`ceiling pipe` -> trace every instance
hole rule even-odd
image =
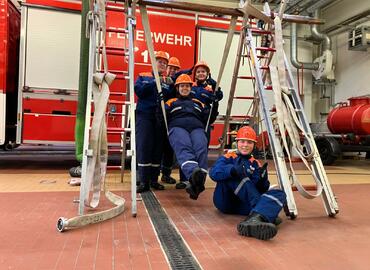
[[[316,70],[319,68],[319,64],[317,63],[306,63],[300,62],[298,61],[297,52],[297,28],[296,23],[292,23],[291,26],[290,48],[291,62],[294,67],[299,68],[307,69],[312,70]]]
[[[311,28],[312,37],[317,41],[323,41],[323,51],[330,50],[331,50],[331,40],[329,36],[321,32],[319,32],[318,27],[315,25],[314,24]],[[319,18],[319,10],[316,10],[314,13],[314,18]]]

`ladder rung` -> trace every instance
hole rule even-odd
[[[256,50],[265,51],[270,51],[274,52],[277,50],[275,48],[267,47],[256,47]]]
[[[121,12],[125,12],[125,8],[123,7],[115,6],[107,5],[106,8],[107,11],[114,11]]]
[[[255,79],[255,77],[253,76],[238,76],[238,79]]]
[[[127,49],[119,47],[107,46],[106,45],[106,50],[122,51],[127,51]],[[102,49],[102,47],[99,48]]]
[[[266,59],[270,57],[267,55],[257,55],[257,58],[261,59],[262,58]],[[242,57],[246,57],[250,58],[250,55],[248,54],[243,54]]]
[[[121,153],[124,151],[120,148],[108,148],[108,151],[111,153]]]
[[[265,70],[269,70],[269,66],[261,66],[260,69]]]
[[[117,74],[120,75],[120,74],[124,75],[128,75],[128,71],[114,70],[108,70],[109,73]],[[104,73],[104,70],[97,70],[97,72]]]
[[[110,116],[125,116],[125,114],[124,113],[112,112],[107,112],[107,115]]]
[[[123,51],[113,50],[108,50],[107,48],[106,53],[109,55],[125,56],[129,56],[127,55],[129,54]],[[102,53],[102,49],[99,49],[98,52],[101,53]]]
[[[265,90],[273,90],[272,85],[268,85],[270,86],[265,86]]]
[[[246,97],[240,96],[234,96],[234,99],[241,99],[250,100],[254,100],[254,97],[252,96],[244,96]]]
[[[270,31],[258,28],[250,28],[252,32],[252,33],[265,34],[272,34],[272,32]]]
[[[251,118],[251,116],[241,115],[230,115],[230,117],[235,118],[245,118],[243,119],[247,118],[247,119]]]
[[[121,170],[122,166],[116,165],[117,166],[111,165],[110,165],[106,167],[108,168],[106,169],[111,170]]]
[[[132,130],[128,128],[120,128],[112,127],[108,127],[107,129],[107,133],[112,134],[121,134],[125,132],[129,132]]]
[[[110,92],[110,95],[113,96],[127,96],[127,93],[119,92]]]
[[[131,105],[131,102],[127,101],[113,100],[109,100],[108,103],[109,104],[125,105]]]
[[[107,32],[120,33],[127,34],[128,32],[128,30],[127,29],[117,28],[108,27],[106,30]]]

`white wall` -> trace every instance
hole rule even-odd
[[[352,51],[348,50],[347,40],[348,38],[348,29],[342,28],[344,32],[331,36],[332,40],[335,65],[335,73],[337,84],[335,87],[334,102],[342,102],[353,96],[370,95],[370,51],[365,52],[359,51]],[[322,16],[326,23],[324,29],[342,22],[350,18],[351,17],[370,9],[370,0],[343,0],[337,2],[333,5],[322,11]],[[370,26],[370,17],[368,21],[362,24]]]

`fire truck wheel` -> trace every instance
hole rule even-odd
[[[320,157],[324,165],[332,165],[337,158],[339,154],[340,150],[339,144],[337,142],[334,138],[320,138],[316,140],[316,144],[319,152],[320,153]]]

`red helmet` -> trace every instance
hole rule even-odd
[[[168,63],[169,59],[169,56],[167,52],[162,51],[158,51],[156,52],[155,53],[155,57],[156,59],[160,58],[165,59]]]
[[[168,66],[172,66],[176,67],[180,69],[181,68],[179,59],[175,57],[172,57],[169,59]]]
[[[207,70],[207,73],[211,72],[210,71],[210,69],[208,65],[205,61],[199,60],[201,61],[198,61],[195,65],[193,71],[194,69],[194,75],[198,67],[202,66],[203,67]]]
[[[190,76],[186,74],[180,74],[182,75],[178,76],[177,80],[176,78],[175,86],[179,84],[185,84],[187,83],[192,85],[193,83],[193,82]]]
[[[245,139],[243,140],[248,140],[252,141],[257,142],[257,137],[255,132],[252,127],[247,126],[243,126],[238,130],[237,135],[235,139],[238,140]]]

